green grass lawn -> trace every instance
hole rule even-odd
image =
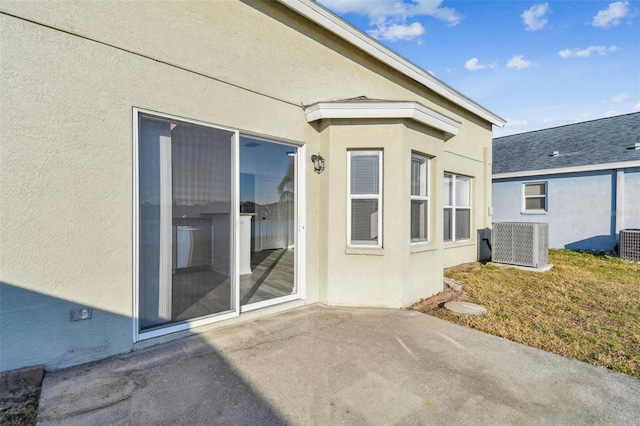
[[[464,290],[468,296],[466,300],[483,305],[489,313],[481,316],[458,316],[442,308],[436,309],[430,313],[442,318],[527,345],[638,377],[640,377],[640,262],[633,263],[609,256],[552,249],[549,253],[549,262],[555,265],[553,269],[543,273],[489,265],[471,264],[445,270],[446,276],[464,283]]]

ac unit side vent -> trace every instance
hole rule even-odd
[[[622,259],[637,261],[640,261],[640,229],[626,229],[620,231],[619,236],[619,254]]]
[[[546,267],[548,263],[548,224],[542,223],[499,222],[493,224],[493,234],[492,257],[492,262],[525,266],[540,269]]]

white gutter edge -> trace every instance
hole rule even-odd
[[[375,58],[447,99],[495,125],[503,127],[507,121],[492,113],[473,101],[461,94],[396,53],[366,35],[313,1],[307,0],[276,0],[291,9]]]
[[[560,168],[536,170],[517,172],[494,174],[492,175],[492,179],[501,179],[521,177],[530,177],[542,175],[562,174],[606,170],[630,168],[640,167],[640,161],[630,161],[626,162],[607,163],[592,165]]]
[[[386,118],[405,118],[413,120],[451,135],[456,136],[461,126],[461,123],[436,111],[432,110],[417,102],[408,101],[404,102],[357,102],[321,102],[313,104],[304,109],[308,123],[326,118],[361,119]]]

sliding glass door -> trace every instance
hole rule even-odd
[[[297,147],[246,137],[240,137],[240,193],[241,217],[245,217],[250,228],[250,241],[240,241],[240,258],[248,260],[248,268],[241,268],[240,283],[240,303],[243,310],[263,306],[272,300],[293,295],[297,293],[294,269],[296,238],[296,165]]]
[[[235,131],[138,111],[137,116],[137,285],[137,320],[136,335],[141,339],[191,327],[196,322],[207,322],[234,316],[240,312],[299,297],[296,275],[297,207],[297,146],[241,136]]]
[[[187,320],[236,310],[232,262],[233,238],[232,201],[233,187],[232,170],[233,132],[148,116],[140,114],[138,123],[139,139],[139,210],[140,214],[139,251],[140,270],[139,279],[139,325],[142,330]]]

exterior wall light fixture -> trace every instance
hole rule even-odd
[[[311,156],[311,160],[313,163],[315,172],[319,174],[323,171],[325,170],[325,161],[323,157],[318,153]]]

